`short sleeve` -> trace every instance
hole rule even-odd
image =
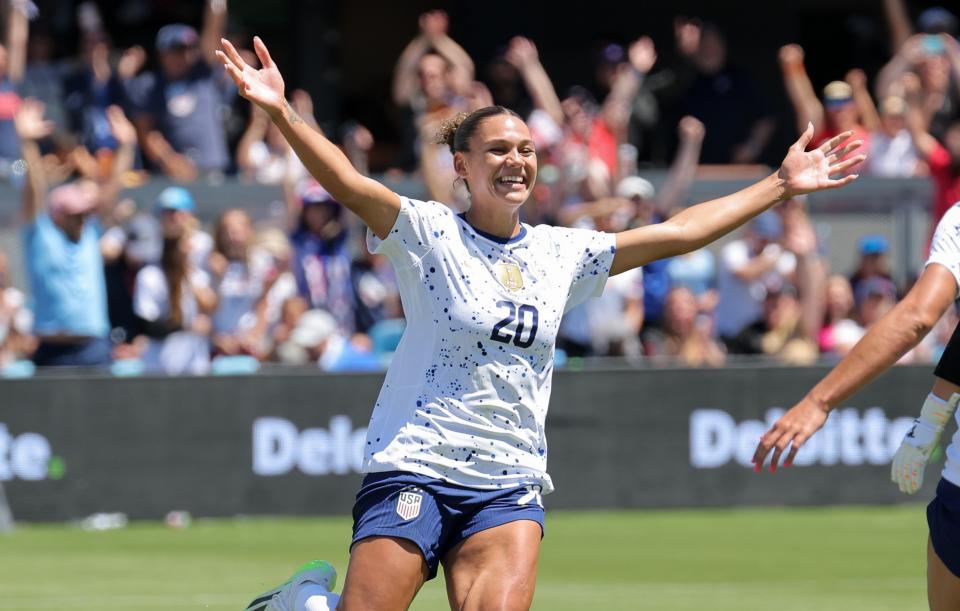
[[[956,205],[950,208],[937,225],[931,246],[930,254],[925,266],[935,263],[942,265],[950,271],[957,284],[958,295],[960,295],[960,206]]]
[[[591,297],[597,297],[603,292],[616,250],[615,244],[616,240],[615,234],[582,229],[556,228],[557,233],[556,238],[562,258],[567,259],[572,275],[565,311],[569,310]]]
[[[397,219],[384,240],[368,229],[367,234],[367,248],[372,253],[385,255],[397,266],[405,267],[416,263],[450,232],[457,230],[453,212],[449,207],[437,202],[424,202],[400,196],[401,206]]]

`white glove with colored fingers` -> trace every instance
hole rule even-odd
[[[891,478],[905,494],[914,494],[922,485],[926,463],[937,444],[944,428],[960,401],[960,394],[954,393],[947,401],[930,393],[925,401],[919,418],[915,419],[912,427],[907,433],[893,459],[891,470]]]

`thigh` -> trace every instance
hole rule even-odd
[[[455,546],[444,556],[443,563],[450,607],[459,611],[487,610],[524,610],[529,609],[533,599],[542,533],[541,525],[534,520],[520,519],[474,533]]]
[[[353,546],[341,598],[337,607],[337,611],[402,611],[407,609],[417,593],[429,576],[429,571],[419,546],[410,540],[383,536],[375,536],[361,540]]]
[[[931,611],[953,611],[960,608],[960,578],[953,574],[939,557],[931,544],[928,540],[928,548],[927,587],[929,604]]]

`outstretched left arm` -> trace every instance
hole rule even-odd
[[[843,157],[861,145],[860,141],[846,142],[852,135],[852,131],[841,134],[810,151],[805,150],[813,135],[813,125],[809,125],[798,141],[791,147],[778,172],[736,193],[687,208],[665,222],[621,232],[616,235],[616,252],[610,271],[612,275],[667,257],[674,256],[698,249],[728,233],[775,204],[801,194],[843,186],[856,179],[858,175],[848,175],[836,180],[830,177],[844,172],[865,160],[865,155],[858,155],[841,162]]]

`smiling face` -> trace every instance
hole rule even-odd
[[[528,128],[522,120],[512,115],[502,114],[483,119],[469,142],[469,151],[455,153],[455,165],[458,175],[465,180],[470,190],[472,206],[487,207],[504,207],[514,210],[524,203],[531,194],[537,174],[537,159],[535,146]]]

